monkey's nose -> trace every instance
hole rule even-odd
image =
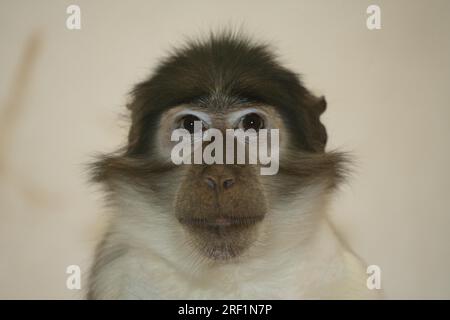
[[[236,181],[232,178],[228,177],[221,178],[223,177],[215,177],[209,176],[205,178],[205,182],[210,189],[215,190],[216,190],[218,186],[224,189],[228,189],[232,187]]]
[[[210,177],[206,177],[205,180],[206,183],[210,189],[216,189],[217,184],[215,180],[214,179]]]
[[[233,178],[227,178],[229,179],[225,179],[222,183],[222,184],[225,190],[226,189],[231,188],[234,184],[235,182]]]

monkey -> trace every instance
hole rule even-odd
[[[327,213],[331,197],[347,176],[350,162],[347,153],[325,150],[328,134],[320,118],[327,107],[326,99],[315,95],[305,87],[300,76],[282,65],[269,44],[232,32],[219,32],[200,39],[189,40],[183,45],[172,50],[157,66],[150,77],[136,85],[130,94],[132,100],[127,106],[130,113],[130,126],[126,145],[114,152],[99,156],[91,166],[92,181],[102,186],[108,210],[108,227],[97,249],[88,280],[87,299],[330,299],[377,298],[378,294],[367,288],[365,264],[343,241],[328,218]],[[190,134],[195,134],[194,123],[202,131],[214,128],[222,131],[239,128],[246,130],[279,130],[279,169],[275,175],[262,175],[259,170],[262,164],[219,164],[174,164],[170,155],[175,144],[170,135],[179,128]]]

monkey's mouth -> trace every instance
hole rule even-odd
[[[259,222],[263,220],[264,215],[253,215],[255,216],[235,217],[228,216],[212,218],[179,218],[180,223],[187,229],[194,244],[203,255],[213,260],[229,260],[241,255],[252,243],[256,236],[256,227]]]
[[[247,216],[239,217],[227,216],[212,218],[192,218],[181,217],[178,219],[180,223],[189,226],[199,228],[223,229],[241,227],[246,227],[251,226],[264,219],[264,215],[256,215],[254,216]]]

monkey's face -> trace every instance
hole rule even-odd
[[[170,163],[176,142],[171,141],[173,130],[182,129],[192,137],[190,147],[191,152],[185,158],[190,163],[171,166],[170,173],[164,178],[174,190],[161,190],[165,195],[172,194],[168,201],[172,205],[166,207],[182,226],[189,241],[204,255],[213,259],[226,259],[238,256],[256,241],[262,224],[271,206],[269,178],[261,175],[261,164],[248,164],[252,150],[250,143],[258,143],[257,136],[267,129],[267,138],[270,142],[272,130],[281,131],[282,141],[288,136],[280,116],[273,107],[236,102],[218,111],[202,104],[175,107],[162,114],[155,137],[159,162]],[[194,164],[195,143],[194,139],[195,131],[194,124],[197,120],[199,130],[198,135],[205,135],[212,127],[222,134],[221,145],[217,145],[223,153],[212,164],[200,163]],[[253,133],[255,139],[240,140],[236,137],[226,140],[227,130],[240,130]],[[198,145],[202,151],[206,151],[211,142],[201,141]],[[268,154],[273,155],[279,146],[278,140],[276,146],[268,146]],[[238,151],[244,151],[244,163],[238,164]],[[227,158],[232,161],[225,163]],[[270,159],[275,162],[279,159]],[[228,153],[232,153],[231,159]]]
[[[165,60],[150,79],[138,85],[133,92],[133,100],[129,107],[132,121],[127,147],[116,154],[106,156],[94,165],[94,179],[107,185],[112,204],[122,205],[121,213],[127,217],[127,223],[153,236],[152,240],[139,239],[135,241],[153,242],[147,245],[159,246],[161,254],[178,246],[182,252],[187,246],[210,260],[228,260],[245,255],[253,248],[265,248],[285,237],[300,237],[306,225],[311,231],[312,220],[308,217],[316,209],[305,206],[315,196],[314,203],[320,202],[317,191],[312,197],[307,188],[325,192],[337,184],[342,172],[342,158],[340,154],[324,152],[327,136],[319,118],[326,107],[325,99],[314,97],[301,83],[296,75],[278,64],[267,47],[225,35],[204,43],[194,43]],[[268,155],[276,152],[277,171],[269,175],[263,175],[261,161],[251,162],[249,157],[252,153],[251,144],[243,143],[246,155],[244,162],[237,161],[239,153],[226,142],[226,129],[252,130],[257,133],[267,129]],[[213,129],[223,134],[223,148],[215,149],[214,153],[222,151],[222,162],[205,161],[204,153],[200,163],[194,161],[198,135]],[[172,152],[178,143],[172,139],[173,132],[181,128],[192,139],[188,153],[192,162],[175,163]],[[219,137],[203,140],[199,143],[204,152]],[[273,129],[278,130],[279,144],[272,150]],[[231,153],[231,163],[225,161]],[[136,235],[130,231],[129,238]]]

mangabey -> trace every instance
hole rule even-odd
[[[325,209],[330,194],[344,177],[346,158],[338,152],[325,152],[327,133],[319,118],[326,108],[326,99],[316,97],[303,86],[297,75],[280,65],[268,46],[237,35],[219,34],[200,41],[192,41],[163,60],[149,79],[137,85],[132,92],[132,101],[128,107],[132,114],[127,146],[114,154],[104,156],[93,165],[93,178],[105,187],[111,215],[107,232],[98,247],[95,262],[90,274],[88,298],[95,299],[197,299],[338,298],[367,297],[374,294],[366,288],[367,275],[362,263],[342,244],[325,216]],[[192,131],[194,121],[202,121],[204,126],[224,130],[229,128],[260,129],[279,129],[279,172],[274,175],[260,175],[258,165],[203,164],[175,165],[171,160],[171,132],[178,127]]]

